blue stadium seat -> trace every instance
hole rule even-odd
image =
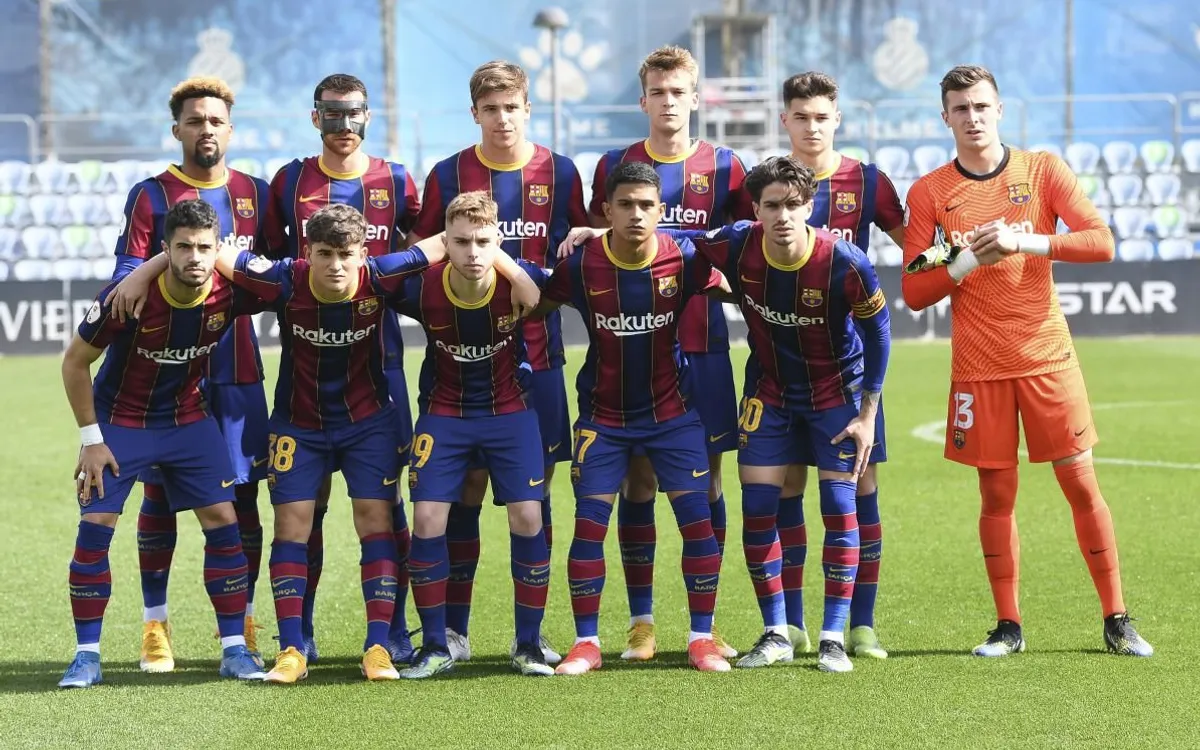
[[[1136,174],[1123,173],[1110,176],[1106,184],[1114,206],[1122,206],[1135,205],[1141,202],[1143,183],[1142,177]]]
[[[1067,145],[1065,152],[1066,161],[1076,175],[1090,175],[1096,172],[1100,159],[1100,149],[1096,144],[1088,142],[1073,142]]]
[[[1191,238],[1171,238],[1160,241],[1158,248],[1158,257],[1164,260],[1190,260],[1196,257],[1195,241]]]
[[[1175,152],[1173,143],[1166,140],[1151,140],[1143,143],[1139,149],[1144,168],[1149,172],[1168,172],[1173,169]]]
[[[1181,188],[1181,180],[1179,175],[1171,173],[1152,173],[1147,176],[1144,183],[1148,196],[1152,204],[1157,205],[1175,204],[1178,200]]]
[[[947,149],[939,145],[926,144],[915,148],[912,153],[912,157],[916,170],[916,176],[922,176],[945,164],[948,160],[948,153]]]
[[[23,196],[17,195],[0,194],[0,226],[18,226],[24,219],[24,215],[27,209],[27,200]]]
[[[907,177],[909,173],[910,153],[906,148],[898,146],[884,146],[877,149],[875,153],[875,162],[881,170],[894,179]]]
[[[1146,231],[1150,218],[1149,210],[1140,206],[1124,206],[1116,208],[1113,212],[1113,224],[1116,235],[1120,238],[1139,238],[1145,236]]]
[[[1155,245],[1151,240],[1143,238],[1124,239],[1118,244],[1117,255],[1122,261],[1146,261],[1153,260],[1155,256]]]
[[[1102,149],[1102,155],[1107,171],[1111,174],[1133,173],[1138,155],[1138,148],[1131,142],[1122,140],[1107,142]]]

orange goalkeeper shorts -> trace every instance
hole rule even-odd
[[[1008,468],[1018,465],[1018,416],[1023,426],[1030,462],[1050,462],[1076,455],[1094,446],[1098,441],[1081,368],[1073,367],[1062,371],[1011,379],[970,382],[953,382],[948,404],[945,457],[953,461],[981,468]]]

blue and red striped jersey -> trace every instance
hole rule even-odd
[[[206,292],[195,301],[186,304],[173,299],[167,289],[164,275],[151,285],[139,319],[119,323],[102,302],[117,282],[113,282],[101,292],[76,330],[85,343],[108,351],[92,385],[98,419],[119,426],[150,429],[162,429],[193,423],[209,416],[208,405],[198,386],[208,364],[236,319],[262,311],[260,302],[214,273]]]
[[[329,204],[348,205],[362,212],[367,224],[366,248],[369,256],[376,258],[405,248],[407,234],[412,228],[420,208],[415,182],[404,165],[371,156],[365,171],[345,173],[329,170],[318,155],[294,160],[279,170],[271,181],[265,232],[269,255],[274,258],[301,258],[306,255],[305,230],[307,222],[316,211]],[[401,369],[403,360],[403,341],[398,318],[390,313],[384,317],[385,369]]]
[[[896,190],[890,179],[874,164],[867,164],[843,155],[833,170],[817,175],[818,188],[814,198],[814,209],[808,222],[811,226],[824,229],[865,251],[869,248],[871,223],[875,224],[886,233],[903,225],[903,210]]]
[[[286,258],[277,262],[242,252],[235,265],[234,282],[263,300],[278,314],[282,352],[276,389],[273,416],[283,418],[300,428],[321,430],[356,423],[378,412],[390,402],[383,364],[383,322],[391,312],[385,303],[400,299],[405,278],[429,266],[426,257],[418,247],[396,253],[367,259],[351,292],[343,299],[322,299],[311,284],[311,267],[307,260]]]
[[[208,183],[191,179],[175,166],[170,166],[165,172],[140,182],[131,189],[126,204],[123,229],[117,241],[116,252],[118,261],[113,280],[141,262],[161,252],[165,217],[170,207],[182,200],[201,199],[213,206],[220,220],[219,240],[252,252],[264,252],[264,225],[268,189],[265,181],[228,168],[224,179]],[[221,384],[251,384],[263,381],[262,365],[252,319],[240,316],[208,360],[207,380]]]
[[[451,265],[447,263],[429,269],[407,280],[403,300],[397,309],[423,324],[428,343],[420,377],[418,402],[420,413],[466,418],[509,414],[527,409],[526,395],[531,368],[528,362],[520,324],[513,312],[511,298],[512,284],[497,273],[490,290],[477,302],[469,303],[457,298],[450,285]],[[540,287],[544,283],[547,272],[525,261],[517,261]]]
[[[677,338],[678,321],[687,302],[694,296],[720,285],[720,275],[689,240],[658,232],[656,251],[636,266],[616,260],[609,247],[607,235],[593,239],[557,265],[543,292],[543,299],[575,306],[583,319],[590,340],[586,358],[576,382],[580,417],[601,425],[619,427],[663,422],[682,415],[690,408],[688,396],[680,385],[681,352]]]
[[[426,178],[422,211],[413,232],[420,237],[430,237],[444,230],[446,206],[460,193],[480,190],[489,192],[498,205],[500,231],[505,239],[501,247],[514,259],[523,259],[541,268],[552,267],[557,247],[571,228],[588,224],[583,202],[582,183],[574,162],[538,144],[527,161],[501,165],[487,160],[478,146],[468,148],[438,163]],[[562,366],[565,361],[559,312],[540,319],[527,320],[522,327],[532,370],[539,371]]]
[[[752,203],[744,187],[746,170],[740,159],[728,148],[716,146],[698,139],[686,153],[673,157],[654,154],[647,141],[639,141],[626,148],[609,151],[596,165],[589,212],[602,218],[606,178],[619,163],[630,161],[647,163],[654,167],[661,180],[662,199],[668,210],[659,225],[659,229],[710,230],[738,220],[754,218]],[[699,297],[690,301],[679,322],[679,340],[683,351],[690,353],[729,351],[728,329],[720,301],[710,297]]]
[[[873,268],[862,250],[821,229],[809,230],[809,244],[799,260],[785,267],[768,257],[762,223],[742,221],[693,239],[700,252],[725,273],[746,320],[751,354],[746,365],[745,394],[771,405],[807,411],[823,410],[852,402],[863,378],[863,344],[852,318],[868,319],[886,308],[886,301]]]

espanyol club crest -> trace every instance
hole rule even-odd
[[[253,198],[249,197],[237,197],[235,209],[239,216],[247,219],[252,218],[255,214],[255,210]]]
[[[1022,205],[1029,202],[1033,196],[1029,183],[1021,183],[1008,186],[1008,197],[1011,203],[1015,205]]]
[[[226,317],[224,312],[217,312],[206,319],[206,329],[211,332],[214,332],[219,330],[225,325]]]
[[[266,257],[260,256],[256,256],[247,261],[247,269],[256,273],[264,273],[270,270],[272,266],[272,261]]]
[[[813,288],[803,288],[801,294],[801,300],[803,304],[809,307],[820,307],[823,303],[823,293],[821,289]]]
[[[693,173],[689,177],[689,188],[694,192],[701,195],[709,193],[710,187],[709,174]]]
[[[371,188],[368,199],[371,206],[377,209],[385,209],[390,203],[390,198],[388,189],[384,188]]]
[[[673,297],[678,291],[677,276],[663,277],[658,279],[658,291],[661,296],[666,297]]]
[[[516,324],[515,316],[510,314],[501,316],[497,320],[497,329],[499,332],[506,333],[512,331]]]
[[[838,191],[835,197],[835,207],[844,213],[853,213],[857,208],[857,197],[855,193],[850,192]]]
[[[543,184],[530,184],[528,192],[528,199],[533,205],[542,206],[548,203],[550,198],[549,193],[549,185]]]
[[[360,301],[358,304],[358,313],[363,316],[368,316],[374,313],[378,309],[379,303],[377,298],[372,297]]]

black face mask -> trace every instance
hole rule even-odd
[[[365,140],[366,124],[365,114],[369,111],[366,101],[315,101],[314,104],[323,135],[336,135],[348,131]],[[360,111],[363,115],[362,119],[352,119],[351,114]]]

